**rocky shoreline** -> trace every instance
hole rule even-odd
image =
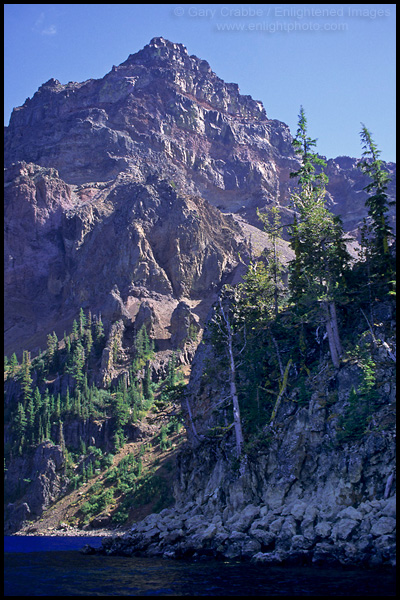
[[[317,507],[298,501],[280,511],[263,506],[248,505],[229,518],[224,518],[224,514],[217,513],[211,518],[206,519],[200,507],[194,504],[180,508],[165,509],[158,514],[151,514],[124,533],[116,532],[102,540],[102,548],[96,549],[86,546],[83,552],[110,555],[161,557],[168,558],[195,558],[206,557],[250,560],[254,562],[274,564],[291,564],[336,565],[360,567],[394,567],[396,563],[395,554],[395,496],[386,499],[361,502],[357,508],[349,506],[332,515],[319,513]]]
[[[48,537],[100,537],[105,538],[108,536],[116,536],[126,534],[130,530],[126,528],[120,527],[113,529],[101,528],[103,529],[84,529],[73,527],[62,522],[58,527],[50,527],[42,529],[38,529],[34,524],[30,523],[11,535],[16,536]]]

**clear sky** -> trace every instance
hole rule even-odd
[[[208,61],[213,71],[225,81],[238,83],[241,92],[263,102],[268,117],[286,122],[294,135],[300,106],[304,105],[310,135],[318,139],[317,151],[329,158],[344,155],[360,157],[362,152],[359,134],[361,121],[368,127],[382,153],[380,158],[395,162],[395,4],[5,4],[5,124],[8,124],[13,107],[22,105],[27,97],[31,97],[40,85],[53,77],[64,83],[102,77],[131,54],[137,52],[155,36],[161,36],[175,43],[184,43],[188,52]]]

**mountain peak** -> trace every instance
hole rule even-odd
[[[182,52],[186,54],[188,54],[186,47],[182,44],[176,43],[174,43],[160,36],[152,38],[148,45],[148,46],[158,48],[161,47],[166,47],[169,49]]]
[[[149,43],[136,53],[129,55],[128,59],[120,66],[125,66],[138,63],[145,64],[149,62],[156,63],[164,63],[168,61],[185,61],[185,59],[190,59],[186,47],[182,44],[174,43],[160,36],[152,38]]]
[[[209,108],[241,118],[248,118],[265,121],[267,117],[261,102],[254,100],[249,96],[240,94],[239,86],[235,83],[228,83],[219,78],[211,68],[208,62],[193,55],[189,55],[185,46],[180,43],[174,43],[162,37],[154,37],[145,47],[136,53],[129,55],[128,59],[119,66],[113,69],[122,77],[133,77],[138,78],[147,85],[150,81],[166,88],[174,87],[176,91],[201,103]],[[139,87],[143,87],[140,82]]]

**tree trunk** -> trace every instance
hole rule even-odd
[[[244,442],[241,424],[240,410],[236,386],[236,372],[233,351],[233,339],[231,326],[229,320],[224,311],[221,300],[219,300],[220,309],[227,328],[227,342],[230,367],[230,394],[232,399],[234,422],[236,441],[236,449],[237,457],[239,458],[242,452]]]
[[[339,333],[337,321],[336,309],[334,301],[329,302],[329,310],[331,319],[331,323],[335,342],[336,348],[340,359],[340,356],[341,358],[343,352],[342,350]]]
[[[228,338],[228,348],[230,360],[230,388],[232,400],[235,432],[236,440],[236,445],[237,457],[239,458],[241,454],[243,446],[243,437],[241,424],[240,411],[238,397],[236,388],[235,377],[235,366],[233,354],[232,342],[232,338],[231,331],[229,331]]]
[[[282,380],[282,384],[280,386],[280,391],[273,410],[271,415],[270,422],[271,426],[273,425],[275,417],[281,401],[286,389],[288,376],[290,367],[292,363],[292,359],[290,359],[287,364]]]
[[[328,304],[327,300],[322,303],[324,312],[326,330],[327,332],[329,345],[332,361],[335,367],[335,368],[339,368],[340,362],[340,358],[342,353],[338,331],[335,307],[333,301]],[[332,310],[331,305],[334,305]]]

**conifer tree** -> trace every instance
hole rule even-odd
[[[167,378],[167,383],[169,388],[173,388],[177,383],[176,361],[176,355],[174,351],[168,363],[168,367],[167,369],[168,373]]]
[[[14,429],[16,434],[17,444],[21,453],[23,444],[25,440],[25,436],[27,425],[27,420],[25,411],[22,403],[18,403]]]
[[[42,416],[46,419],[50,412],[50,397],[49,390],[50,389],[46,388],[43,398],[42,403]]]
[[[88,480],[92,478],[93,476],[93,465],[91,461],[90,461],[88,465],[87,472],[87,478]]]
[[[79,314],[79,336],[81,340],[83,337],[84,329],[86,325],[86,317],[84,313],[83,308],[81,308]]]
[[[151,370],[150,365],[150,361],[146,361],[145,370],[145,375],[143,381],[143,395],[146,401],[148,406],[151,405],[152,402],[154,398],[154,395],[152,387]]]
[[[61,397],[59,392],[56,399],[55,406],[54,415],[56,419],[59,419],[61,414]]]
[[[48,334],[47,339],[47,360],[49,368],[55,367],[57,361],[58,343],[58,339],[56,334],[53,330],[53,334]]]
[[[393,236],[392,229],[389,224],[387,214],[390,204],[388,200],[387,189],[390,178],[388,174],[383,168],[382,160],[379,159],[380,152],[373,140],[370,132],[363,123],[360,135],[364,151],[363,158],[358,165],[362,172],[370,177],[371,181],[364,189],[371,195],[367,198],[366,203],[370,220],[370,231],[372,235],[364,235],[364,244],[369,248],[365,251],[369,253],[372,267],[375,277],[380,276],[387,280],[392,271],[392,263],[389,250],[389,241]]]
[[[279,232],[281,228],[281,220],[278,207],[274,206],[269,209],[269,214],[260,212],[257,208],[257,214],[263,223],[264,227],[264,231],[268,234],[273,248],[264,250],[264,254],[268,262],[268,268],[274,283],[274,310],[275,316],[278,316],[279,297],[283,288],[282,281],[282,274],[283,268],[280,258],[280,254],[277,248],[277,243],[280,238]]]
[[[80,340],[78,340],[73,355],[73,359],[72,374],[76,381],[79,388],[82,388],[84,384],[84,376],[83,369],[85,362],[85,353],[84,349]]]
[[[303,108],[301,106],[297,134],[293,143],[296,153],[301,157],[301,167],[290,175],[297,178],[301,189],[293,193],[291,198],[297,217],[292,229],[291,238],[291,246],[295,253],[295,258],[290,264],[291,269],[290,286],[293,301],[299,316],[315,323],[325,323],[332,361],[335,367],[339,366],[340,359],[342,352],[336,310],[336,301],[342,285],[349,258],[346,248],[341,220],[327,210],[324,199],[327,178],[322,169],[326,164],[313,150],[317,141],[307,136],[307,122]]]
[[[104,326],[100,316],[96,319],[95,326],[95,342],[94,340],[95,348],[96,352],[100,352],[104,343],[105,336],[104,333]]]
[[[78,323],[77,323],[76,319],[74,319],[72,329],[72,340],[75,341],[78,339],[79,335]]]
[[[40,412],[42,405],[42,399],[39,388],[37,387],[36,387],[34,392],[35,412]]]
[[[87,329],[85,333],[85,344],[86,354],[88,357],[90,353],[93,345],[93,341],[91,329]]]
[[[81,416],[82,409],[81,406],[81,394],[79,389],[77,389],[75,393],[74,400],[74,412],[77,417]]]
[[[23,394],[25,405],[27,404],[32,396],[32,386],[31,367],[31,363],[30,352],[26,351],[23,351],[23,355],[21,369],[21,373]]]
[[[70,335],[66,336],[64,335],[65,342],[65,346],[67,354],[67,358],[68,357],[71,351],[71,337]]]
[[[66,394],[66,398],[65,403],[66,411],[68,414],[71,408],[71,402],[69,390],[69,387],[67,387]]]
[[[19,365],[17,357],[15,352],[14,352],[11,357],[9,365],[10,365],[10,372],[13,377],[16,373],[18,369]]]
[[[34,444],[35,440],[35,402],[32,396],[28,403],[26,412],[27,416],[27,431],[30,443]]]

